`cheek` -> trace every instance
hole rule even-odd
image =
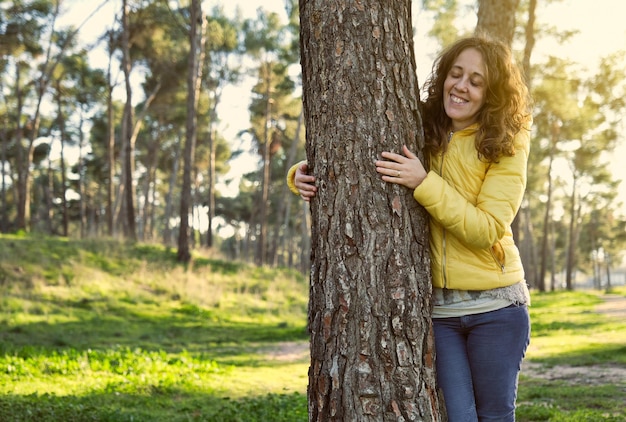
[[[479,108],[482,108],[486,103],[486,97],[484,92],[483,91],[479,91],[477,92],[476,92],[474,97],[475,101],[479,104]]]

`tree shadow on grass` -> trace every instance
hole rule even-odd
[[[124,347],[136,347],[148,350],[162,350],[172,354],[185,350],[191,353],[205,353],[220,347],[243,345],[250,343],[269,343],[308,339],[304,323],[300,325],[289,322],[244,322],[224,320],[209,320],[202,317],[179,312],[173,312],[165,316],[148,316],[136,313],[126,307],[109,307],[110,313],[90,313],[84,310],[79,321],[25,323],[9,327],[5,324],[0,325],[0,346],[6,352],[6,348],[34,347],[46,349],[72,348],[78,350],[108,348],[114,345]]]
[[[30,396],[6,395],[0,396],[0,420],[16,422],[56,422],[60,421],[69,422],[97,421],[102,422],[120,422],[124,421],[147,422],[207,421],[216,422],[301,422],[307,422],[307,397],[299,393],[283,394],[270,394],[236,400],[215,396],[209,392],[178,390],[162,391],[156,386],[150,394],[142,395],[107,392],[101,392],[77,396],[30,395]]]
[[[51,299],[31,296],[29,300],[31,311],[36,317],[34,322],[13,323],[0,322],[0,354],[17,353],[21,348],[55,351],[66,349],[83,350],[106,350],[114,346],[179,353],[184,350],[192,354],[202,354],[215,358],[246,352],[247,346],[260,343],[267,344],[288,341],[300,341],[308,339],[305,322],[296,319],[284,320],[277,318],[241,318],[222,315],[219,309],[205,309],[184,303],[170,302],[166,305],[162,303],[135,303],[106,298],[70,300]],[[267,314],[267,309],[258,309],[259,314]],[[37,309],[46,310],[44,315]],[[249,307],[246,312],[255,312]]]
[[[569,351],[562,352],[557,355],[539,358],[534,358],[532,362],[537,362],[549,366],[561,365],[578,366],[609,365],[615,365],[621,367],[626,368],[626,344],[621,343],[602,343],[588,344]],[[624,381],[626,385],[626,378]]]

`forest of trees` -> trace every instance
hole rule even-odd
[[[304,272],[309,271],[309,212],[304,202],[288,192],[283,179],[289,166],[305,156],[300,75],[293,75],[300,62],[298,1],[285,0],[286,17],[259,9],[253,19],[227,15],[220,6],[204,11],[200,1],[132,0],[93,1],[94,16],[84,16],[87,27],[94,19],[111,23],[96,42],[85,46],[80,37],[81,27],[64,27],[58,23],[68,11],[68,2],[57,0],[17,0],[0,3],[0,175],[0,231],[4,233],[27,232],[74,237],[115,237],[133,241],[158,242],[178,248],[179,259],[188,260],[192,248],[218,248],[225,256],[265,265],[294,267]],[[535,40],[547,36],[564,42],[571,34],[534,24],[537,0],[520,0],[514,15],[513,46],[523,46],[516,53],[524,65],[535,103],[533,140],[527,194],[515,228],[527,268],[527,281],[540,291],[572,286],[578,271],[592,276],[598,288],[626,247],[626,221],[617,199],[617,183],[606,164],[617,144],[624,141],[621,117],[626,110],[625,54],[622,50],[603,58],[597,68],[586,71],[557,53],[534,63],[532,52]],[[223,117],[218,112],[225,87],[236,85],[248,77],[256,81],[249,96],[249,123],[233,140],[219,131]],[[465,32],[455,27],[456,17],[467,14],[468,3],[476,14],[479,2],[422,0],[419,6],[436,16],[428,34],[442,46]],[[253,152],[257,164],[246,170],[234,198],[219,191],[234,157]],[[108,60],[103,67],[90,62],[90,50],[105,50]],[[102,16],[101,5],[115,3],[116,16]],[[556,172],[556,162],[569,164],[568,172]],[[251,141],[254,151],[242,151],[243,139]],[[126,93],[121,99],[112,94],[117,90]],[[416,50],[423,40],[415,39]]]

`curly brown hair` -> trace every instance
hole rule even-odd
[[[462,38],[447,48],[434,62],[432,72],[425,84],[423,89],[427,97],[422,106],[424,126],[426,138],[426,151],[431,154],[441,153],[447,149],[448,139],[452,124],[444,109],[444,81],[460,53],[469,48],[475,49],[481,53],[486,69],[485,103],[478,113],[477,120],[479,126],[476,136],[475,144],[479,157],[489,162],[497,162],[501,156],[511,156],[515,154],[514,138],[517,133],[530,122],[530,97],[519,68],[514,62],[510,49],[500,42],[481,36]]]

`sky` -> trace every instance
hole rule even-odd
[[[582,67],[593,71],[600,58],[614,51],[626,49],[626,26],[623,21],[626,14],[626,0],[560,0],[548,5],[539,5],[537,11],[537,26],[555,26],[559,31],[572,30],[580,31],[570,41],[560,44],[544,39],[538,39],[533,54],[532,62],[541,62],[546,55],[551,54],[569,58]],[[241,93],[250,92],[252,81],[247,81],[236,87],[231,87],[224,92],[222,104],[218,110],[222,123],[221,130],[228,139],[234,139],[237,132],[247,127],[249,123],[247,118],[249,101]],[[419,10],[420,0],[413,0],[413,15],[416,31],[415,38],[418,75],[420,83],[426,78],[436,52],[436,44],[428,39],[426,33],[432,24],[430,16]],[[236,7],[240,8],[245,17],[254,17],[258,8],[279,13],[286,19],[283,0],[204,0],[204,10],[220,3],[227,13],[234,13]],[[102,33],[106,27],[112,24],[113,8],[117,8],[120,2],[112,0],[81,29],[81,37],[86,43]],[[97,6],[101,4],[102,0],[70,0],[65,3],[69,9],[68,18],[76,24],[83,21]],[[616,179],[622,180],[620,194],[622,202],[626,204],[626,166],[614,159],[610,165]],[[239,169],[239,174],[235,171],[230,175],[236,179],[230,186],[222,186],[221,191],[232,191],[238,184],[236,180],[240,173],[250,171],[250,156],[242,155],[241,162],[230,165],[234,169]],[[613,157],[626,157],[626,136],[624,136]],[[475,24],[475,16],[469,15],[465,24],[471,29]],[[626,131],[626,123],[622,123],[622,132]]]

